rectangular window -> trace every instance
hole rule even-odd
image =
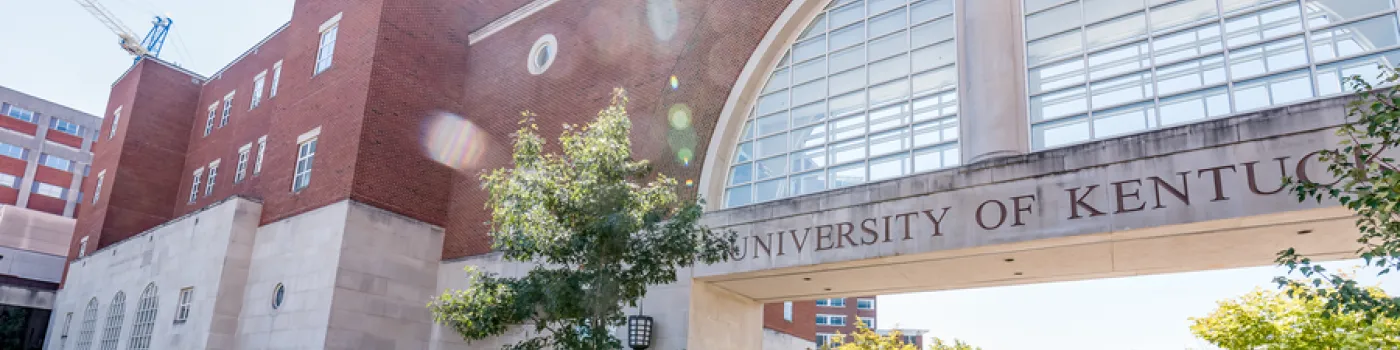
[[[790,322],[793,320],[793,302],[789,301],[783,302],[783,320]]]
[[[49,197],[62,199],[66,191],[64,187],[41,182],[35,181],[32,189],[34,193]]]
[[[237,162],[234,177],[234,183],[241,183],[246,176],[247,165],[250,151],[252,145],[251,144],[246,144],[239,149]]]
[[[105,177],[105,170],[99,172],[94,190],[94,194],[92,198],[92,204],[95,204],[99,201]]]
[[[234,94],[236,92],[231,92],[225,96],[223,100],[223,108],[222,113],[220,118],[219,127],[227,125],[231,113]]]
[[[206,181],[205,194],[206,197],[212,195],[214,189],[217,182],[216,179],[218,172],[218,168],[221,160],[215,160],[208,165],[208,173]]]
[[[37,115],[35,112],[7,103],[0,103],[0,114],[5,115],[28,122],[33,123],[37,120]]]
[[[257,155],[256,161],[254,165],[253,174],[255,175],[260,174],[267,143],[267,136],[265,135],[258,138],[258,149],[259,151]]]
[[[120,106],[113,112],[114,118],[113,116],[113,121],[110,128],[108,140],[112,139],[115,135],[119,125],[121,118],[122,106]]]
[[[82,127],[75,123],[58,118],[50,118],[50,128],[54,130],[76,136],[82,136]]]
[[[276,97],[282,69],[282,61],[280,60],[274,64],[273,69],[273,75],[269,92],[269,98]]]
[[[917,339],[918,336],[908,335],[907,335],[902,336],[902,337],[905,344],[918,344]]]
[[[210,135],[214,128],[218,110],[219,102],[215,102],[208,107],[207,117],[203,135],[206,136]]]
[[[818,333],[816,339],[816,344],[818,348],[825,348],[829,346],[833,348],[842,343],[842,338],[836,334]]]
[[[203,168],[199,168],[194,171],[192,175],[192,183],[188,199],[188,203],[194,203],[198,197],[200,189],[200,183],[203,171]]]
[[[6,143],[0,142],[0,156],[5,156],[9,157],[23,160],[27,154],[26,149],[20,146],[10,144]]]
[[[182,323],[188,320],[193,294],[193,287],[187,287],[180,290],[179,301],[175,314],[174,323]]]
[[[47,154],[41,154],[40,160],[40,164],[52,168],[67,171],[72,171],[72,161],[67,159]]]
[[[866,310],[875,310],[875,299],[866,299],[862,298],[857,300],[857,309]]]
[[[13,188],[17,188],[19,183],[19,178],[15,175],[0,173],[0,186]]]
[[[826,326],[846,326],[846,315],[833,315],[817,314],[816,317],[816,324]]]
[[[829,299],[819,299],[815,302],[817,306],[825,307],[844,308],[846,305],[846,300],[843,298],[831,298]]]
[[[321,26],[320,31],[320,41],[318,48],[314,74],[319,74],[332,66],[335,45],[338,29],[338,22],[342,15],[338,14]]]
[[[299,142],[297,160],[293,180],[292,191],[298,191],[308,186],[309,184],[314,157],[317,143],[317,138],[314,137],[300,143]]]
[[[864,323],[865,327],[872,330],[876,329],[875,320],[875,318],[871,317],[859,317],[857,318],[861,321],[860,322]]]
[[[78,257],[81,258],[85,256],[87,245],[88,245],[89,237],[85,236],[84,237],[80,239],[79,252]]]
[[[253,92],[250,103],[250,110],[256,108],[260,103],[264,86],[266,76],[267,72],[263,71],[256,76],[254,80]]]

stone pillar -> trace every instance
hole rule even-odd
[[[687,337],[687,349],[763,349],[763,336],[762,303],[734,293],[709,283],[696,280],[690,287],[689,318]]]
[[[1016,0],[960,0],[957,7],[960,26],[958,31],[961,159],[964,164],[995,158],[1029,153],[1029,124],[1026,111],[1027,101],[1025,85],[1025,55],[1021,32],[1023,25],[1020,6]]]
[[[16,204],[16,207],[27,208],[28,200],[34,185],[36,172],[39,165],[39,159],[45,148],[44,141],[49,130],[49,121],[51,117],[36,113],[36,122],[37,126],[34,141],[35,147],[30,148],[26,156],[26,168],[22,178],[19,184],[19,192]]]

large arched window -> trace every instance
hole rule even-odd
[[[1032,145],[1037,150],[1187,123],[1344,93],[1341,78],[1355,74],[1372,79],[1377,63],[1392,65],[1400,58],[1400,33],[1392,0],[1024,0],[1026,52]]]
[[[725,208],[738,206],[908,175],[958,164],[957,81],[954,0],[833,0],[795,40],[770,76],[748,117],[726,175]]]
[[[128,349],[135,350],[143,350],[150,349],[151,339],[155,321],[158,301],[157,294],[157,289],[154,283],[150,283],[144,290],[139,300],[136,310]]]
[[[76,343],[75,349],[80,350],[87,350],[91,349],[98,311],[98,302],[96,298],[92,298],[88,304],[83,314],[83,319]]]
[[[114,297],[110,305],[99,348],[102,350],[117,350],[121,327],[123,323],[125,298],[124,293],[119,291]]]

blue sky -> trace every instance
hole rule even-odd
[[[878,326],[929,329],[932,336],[964,339],[988,349],[1170,349],[1207,348],[1189,334],[1187,317],[1207,315],[1217,300],[1239,296],[1258,286],[1271,287],[1270,279],[1282,272],[1272,267],[1254,268],[969,290],[917,293],[880,297]],[[110,85],[131,65],[131,58],[117,46],[116,37],[72,0],[0,0],[0,13],[7,14],[0,40],[5,46],[0,57],[0,84],[96,115],[103,115]],[[140,36],[146,33],[155,14],[169,14],[176,19],[162,57],[204,75],[212,74],[288,20],[293,0],[184,1],[168,0],[102,0],[105,5]],[[1367,283],[1379,283],[1394,293],[1400,289],[1400,275],[1384,279],[1366,278]],[[1355,265],[1343,262],[1333,266]]]

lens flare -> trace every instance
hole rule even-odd
[[[647,21],[656,39],[663,42],[668,41],[675,36],[678,27],[679,15],[674,0],[648,0],[646,9]]]
[[[685,186],[688,187],[693,187],[694,183],[694,180],[692,179],[687,179],[685,182]]]
[[[442,112],[428,118],[423,129],[423,146],[427,156],[435,161],[458,170],[468,169],[478,166],[487,150],[488,140],[487,134],[479,127],[461,117],[451,113]]]
[[[691,110],[685,103],[678,103],[670,107],[668,114],[668,120],[672,128],[676,130],[682,130],[689,129],[691,124]]]
[[[670,78],[670,85],[673,90],[677,90],[679,87],[679,81],[677,76],[673,75]]]
[[[681,162],[683,166],[687,166],[688,167],[693,156],[693,151],[689,148],[681,148],[677,153],[677,160]]]

